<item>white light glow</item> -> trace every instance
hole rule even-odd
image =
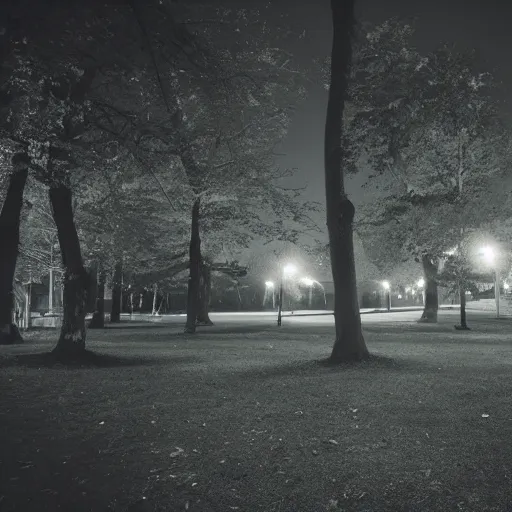
[[[274,283],[271,281],[266,281],[265,284],[266,287],[269,288],[274,288]]]
[[[389,290],[390,288],[390,283],[388,281],[384,281],[383,280],[382,285],[385,290]]]
[[[289,276],[290,276],[296,273],[297,272],[297,268],[295,264],[289,263],[283,267],[283,271],[284,275]]]
[[[425,280],[422,278],[418,280],[417,285],[419,288],[423,288],[425,284]]]
[[[487,246],[482,248],[480,252],[488,263],[490,264],[494,262],[495,253],[492,247]]]
[[[504,287],[505,290],[508,290],[510,286],[509,285],[508,283],[504,283],[503,287]]]
[[[312,279],[307,277],[305,277],[301,279],[301,282],[307,286],[314,286],[312,285],[316,282]]]

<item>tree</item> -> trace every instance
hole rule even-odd
[[[354,22],[354,0],[331,0],[333,24],[333,42],[331,58],[331,74],[325,133],[325,171],[327,218],[331,256],[331,264],[335,293],[334,313],[335,317],[336,337],[330,360],[336,363],[346,361],[367,359],[369,355],[363,337],[357,295],[353,242],[353,230],[352,226],[355,210],[354,206],[345,194],[343,176],[342,127],[345,98],[347,92],[352,53],[351,47]]]
[[[77,167],[71,155],[76,152],[76,141],[84,131],[84,114],[87,109],[85,99],[95,75],[95,68],[87,58],[79,57],[71,50],[70,39],[79,35],[69,30],[77,19],[70,14],[77,14],[61,5],[52,5],[41,19],[40,13],[32,3],[22,1],[16,5],[10,3],[8,13],[8,29],[3,31],[3,35],[8,34],[6,46],[7,76],[2,85],[3,97],[8,99],[3,105],[8,113],[8,123],[3,125],[1,135],[3,140],[14,144],[29,156],[29,165],[36,177],[50,187],[49,197],[56,225],[63,263],[66,268],[64,291],[65,300],[63,321],[60,338],[55,351],[60,355],[82,354],[85,347],[85,300],[87,284],[87,275],[83,266],[78,238],[73,220],[73,207],[71,185],[72,168]],[[58,26],[61,31],[52,32]],[[43,18],[48,25],[40,23]],[[10,31],[11,25],[18,28]]]
[[[489,198],[487,185],[497,169],[503,166],[506,159],[503,149],[503,133],[495,125],[496,104],[488,93],[495,85],[491,75],[477,72],[473,55],[462,53],[447,45],[426,56],[421,56],[408,46],[409,27],[392,20],[368,34],[367,40],[360,51],[355,82],[351,95],[354,111],[350,124],[348,146],[351,152],[351,164],[357,167],[364,156],[375,172],[371,179],[381,189],[380,196],[363,223],[388,233],[396,251],[408,253],[423,264],[426,284],[426,302],[421,321],[436,321],[438,305],[437,292],[437,276],[439,260],[460,238],[461,229],[478,225],[479,205],[484,209]],[[372,86],[379,84],[379,94],[372,95]],[[401,232],[393,233],[393,225]]]
[[[0,215],[0,238],[3,248],[0,254],[0,343],[11,343],[22,340],[17,326],[12,322],[12,313],[14,301],[13,291],[14,276],[16,265],[20,235],[20,220],[23,201],[23,193],[28,174],[28,162],[24,154],[12,156],[13,171],[10,177],[7,192]]]
[[[294,102],[282,95],[282,86],[297,98],[301,96],[301,88],[295,85],[296,80],[285,67],[288,60],[276,55],[277,51],[255,47],[245,50],[242,46],[236,51],[215,53],[221,72],[214,76],[216,87],[192,87],[188,84],[181,85],[175,80],[178,93],[176,115],[184,143],[179,151],[183,171],[182,177],[190,199],[191,210],[190,267],[186,332],[193,333],[196,327],[198,300],[203,264],[202,237],[200,232],[209,227],[204,224],[217,224],[215,231],[219,233],[219,224],[227,232],[225,225],[235,228],[239,240],[252,238],[251,232],[271,231],[285,237],[281,219],[284,213],[291,215],[298,210],[285,189],[277,187],[276,181],[285,176],[273,164],[273,149],[283,136]],[[234,214],[245,210],[243,217],[238,219]],[[235,225],[242,222],[242,230]],[[266,212],[267,220],[262,222]],[[296,221],[300,216],[295,213]],[[225,191],[229,183],[229,192]]]

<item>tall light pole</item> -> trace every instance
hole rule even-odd
[[[496,261],[495,260],[495,250],[491,247],[487,246],[482,248],[481,253],[486,261],[489,265],[494,267],[494,284],[495,292],[496,314],[497,318],[501,317],[500,316],[500,294],[499,273]]]
[[[54,282],[53,267],[53,250],[54,248],[53,239],[52,237],[52,242],[50,245],[50,257],[49,280],[49,285],[48,304],[49,314],[53,314],[53,295],[54,285],[53,280]]]
[[[390,287],[390,283],[387,281],[383,281],[382,284],[383,287],[386,292],[387,304],[387,308],[388,312],[391,311],[391,300]]]
[[[292,275],[297,271],[297,267],[291,263],[284,266],[282,272],[280,280],[279,296],[278,307],[278,314],[277,325],[281,327],[282,319],[283,294],[283,284],[285,278]]]

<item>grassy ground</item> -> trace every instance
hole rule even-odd
[[[327,367],[320,361],[330,354],[332,326],[287,323],[280,328],[253,325],[242,332],[239,326],[204,328],[196,337],[187,337],[175,326],[123,324],[116,328],[89,333],[89,348],[102,355],[93,366],[78,368],[58,366],[39,354],[51,348],[52,342],[43,334],[35,332],[24,346],[0,347],[0,380],[2,395],[0,410],[0,511],[214,511],[275,512],[302,511],[512,511],[512,342],[510,321],[474,319],[470,333],[453,331],[457,313],[443,313],[440,325],[375,321],[365,326],[366,339],[374,360],[358,366]]]

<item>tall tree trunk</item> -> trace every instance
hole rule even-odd
[[[89,277],[89,287],[87,292],[86,313],[94,313],[96,309],[96,305],[98,293],[98,274],[99,264],[95,261],[87,270]]]
[[[353,240],[353,219],[355,210],[353,205],[346,195],[344,188],[342,139],[343,133],[343,115],[352,55],[352,39],[354,23],[354,8],[355,0],[331,0],[333,24],[333,40],[331,64],[331,75],[325,132],[325,172],[327,224],[329,234],[331,263],[335,293],[334,310],[336,337],[330,359],[332,362],[357,361],[368,358],[369,354],[363,336],[357,294]]]
[[[95,308],[91,321],[88,328],[105,328],[104,316],[105,318],[105,304],[104,300],[105,290],[105,282],[106,278],[105,273],[103,267],[99,272],[98,277],[97,294]]]
[[[198,306],[197,323],[204,325],[213,325],[213,323],[209,317],[209,308],[211,292],[211,267],[202,260],[200,271],[200,278],[198,300]]]
[[[122,274],[123,268],[122,259],[119,259],[115,264],[113,280],[112,287],[112,303],[110,319],[110,323],[119,323],[120,321],[121,308],[122,294]]]
[[[195,199],[192,210],[191,231],[191,235],[189,253],[190,266],[189,273],[187,303],[187,317],[185,329],[185,333],[195,333],[196,329],[196,322],[198,311],[199,286],[201,259],[201,245],[199,225],[200,205],[200,198]]]
[[[456,325],[454,329],[461,330],[470,330],[467,324],[466,309],[466,291],[462,281],[459,284],[460,309],[460,325]]]
[[[23,341],[17,326],[12,322],[14,303],[13,287],[18,251],[20,231],[20,220],[23,201],[23,195],[28,173],[28,161],[25,155],[17,155],[13,159],[13,173],[10,178],[7,194],[0,215],[0,338],[0,345]]]
[[[424,323],[436,323],[438,314],[438,286],[437,282],[438,268],[438,263],[436,259],[424,254],[422,258],[422,263],[424,272],[425,284],[425,299],[424,310],[419,322]]]
[[[57,229],[63,264],[65,268],[64,285],[64,296],[62,326],[60,336],[54,352],[67,356],[81,355],[85,350],[86,332],[85,319],[86,311],[87,293],[89,286],[89,276],[84,267],[82,259],[79,241],[74,220],[72,205],[72,193],[70,188],[63,184],[50,188],[49,195],[54,219]]]

